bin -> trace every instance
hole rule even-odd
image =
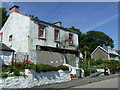
[[[76,76],[77,78],[81,78],[82,70],[80,69],[76,69]]]

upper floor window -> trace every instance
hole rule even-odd
[[[71,33],[69,33],[69,44],[73,44],[73,34]]]
[[[0,35],[0,41],[4,40],[3,39],[3,32],[1,32]]]
[[[54,29],[54,41],[60,42],[60,30]]]
[[[46,26],[39,24],[38,25],[38,38],[42,39],[46,39]]]
[[[13,37],[13,35],[10,35],[9,38],[9,42],[11,42]]]

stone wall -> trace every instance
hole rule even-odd
[[[71,54],[67,53],[68,54],[65,54],[67,60],[67,64],[72,65],[74,67],[76,67],[76,55],[75,54]]]
[[[49,51],[37,51],[36,49],[36,52],[37,64],[43,63],[41,64],[47,64],[55,66],[58,66],[63,64],[63,61],[60,53],[53,52]]]
[[[29,77],[14,77],[0,78],[0,88],[30,88],[35,86],[39,86],[42,85],[55,83],[66,82],[71,80],[70,73],[68,70],[50,71],[48,72],[43,72],[37,73],[36,71],[32,70],[30,70],[26,69],[25,72],[28,76]]]
[[[36,63],[38,64],[42,63],[43,64],[47,64],[55,66],[58,66],[64,64],[64,63],[69,64],[75,67],[76,67],[76,55],[74,54],[64,53],[66,54],[60,53],[49,51],[37,51],[36,49]],[[64,55],[64,59],[63,57]]]
[[[98,48],[96,52],[92,55],[92,58],[95,60],[99,59],[106,60],[108,59],[108,54],[104,51],[102,49]]]

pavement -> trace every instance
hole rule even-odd
[[[48,88],[52,90],[58,89],[56,90],[60,89],[58,90],[63,89],[68,89],[73,87],[77,87],[78,86],[87,84],[100,81],[109,79],[113,78],[120,77],[120,74],[113,74],[106,76],[102,76],[92,77],[94,78],[87,76],[89,77],[86,77],[82,79],[72,79],[71,81],[67,82],[52,84],[46,85],[36,86],[32,88],[37,88],[35,89],[39,88],[44,89],[48,89]],[[119,78],[119,80],[120,80],[120,79]]]

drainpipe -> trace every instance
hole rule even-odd
[[[29,61],[29,55],[30,49],[29,45],[30,47],[30,37],[28,35],[28,53],[27,58]]]

